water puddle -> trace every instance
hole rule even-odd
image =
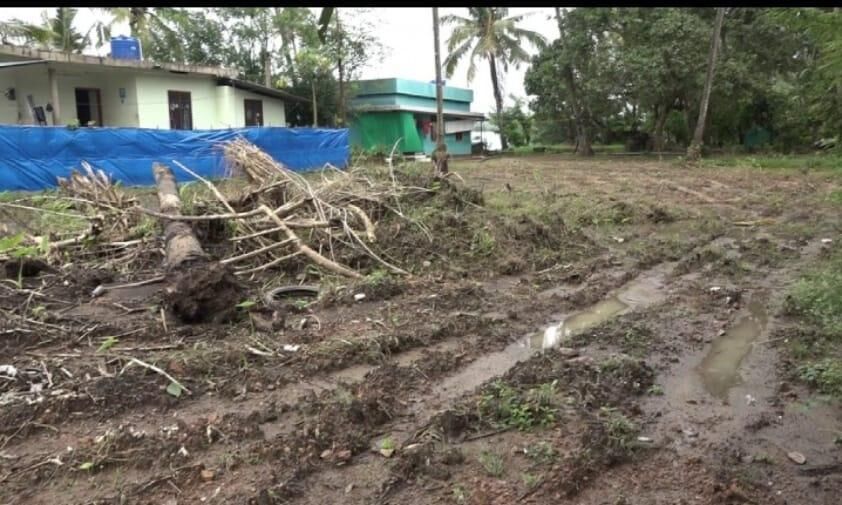
[[[521,361],[528,359],[536,353],[560,344],[570,337],[619,315],[664,300],[666,278],[672,271],[677,263],[666,263],[647,271],[628,283],[606,299],[588,308],[560,318],[561,322],[549,326],[544,332],[530,335],[511,344],[501,351],[487,354],[472,362],[458,373],[445,378],[436,389],[436,400],[440,402],[448,401],[475,388],[493,377],[501,375]]]
[[[730,390],[740,382],[739,366],[751,349],[753,343],[764,331],[768,321],[768,317],[764,307],[755,301],[748,305],[749,314],[743,316],[723,335],[714,341],[713,345],[698,367],[698,372],[701,376],[704,387],[707,392],[727,403]]]
[[[664,284],[666,275],[674,268],[675,263],[670,263],[649,271],[627,284],[610,297],[588,308],[565,317],[558,324],[548,326],[543,334],[533,335],[528,340],[528,346],[532,348],[543,349],[553,348],[571,337],[612,318],[645,305],[649,305],[663,299]]]

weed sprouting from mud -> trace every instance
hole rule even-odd
[[[502,455],[492,451],[482,451],[479,457],[479,461],[486,473],[492,477],[501,477],[505,471],[505,463]]]
[[[842,361],[831,358],[827,358],[820,361],[803,365],[798,368],[799,377],[809,384],[815,387],[822,393],[832,395],[838,397],[842,397]]]
[[[527,430],[536,426],[547,427],[556,421],[557,409],[554,404],[557,393],[557,381],[541,384],[524,392],[520,392],[501,380],[491,383],[488,389],[481,397],[478,402],[478,411],[480,418],[490,419],[492,423],[500,427],[515,428],[519,430]]]
[[[639,430],[636,424],[615,409],[606,407],[600,408],[600,419],[603,425],[608,438],[608,449],[614,453],[622,455],[631,453],[636,447],[636,438]]]
[[[529,447],[525,448],[524,452],[527,457],[534,462],[540,464],[551,464],[557,459],[558,455],[556,451],[551,444],[545,441],[541,441]]]

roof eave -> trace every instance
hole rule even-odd
[[[247,81],[233,78],[222,77],[217,79],[217,85],[221,85],[230,86],[234,88],[247,90],[262,95],[289,101],[296,101],[304,103],[310,103],[310,100],[278,89],[271,88]]]

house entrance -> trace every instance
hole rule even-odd
[[[83,127],[90,126],[102,126],[102,116],[100,90],[95,88],[75,88],[76,113],[79,125]]]

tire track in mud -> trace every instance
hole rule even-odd
[[[461,400],[469,396],[478,388],[505,374],[526,360],[540,358],[540,353],[528,343],[532,338],[528,336],[509,344],[502,350],[482,355],[465,366],[457,369],[455,374],[445,375],[440,385],[433,387],[432,391],[424,390],[419,397],[410,398],[408,402],[411,406],[406,409],[405,419],[398,419],[381,428],[378,434],[386,433],[403,438],[398,448],[412,443],[415,435],[439,416],[446,412]],[[646,301],[640,298],[650,297],[652,302],[657,302],[657,298],[652,291],[641,287],[653,277],[660,279],[655,283],[663,282],[663,278],[674,269],[679,262],[673,262],[658,265],[638,276],[627,284],[611,291],[616,292],[615,297],[630,294],[629,305],[630,310],[644,306]],[[355,464],[383,465],[376,456],[370,456],[360,461],[355,461]],[[356,470],[355,474],[381,475],[382,471]],[[693,248],[687,256],[699,249],[715,243],[717,239]],[[378,477],[374,480],[380,484],[375,487],[384,488],[386,483]],[[625,311],[607,315],[611,317]],[[447,408],[437,410],[441,405]]]
[[[336,388],[338,383],[344,380],[350,379],[353,381],[361,376],[380,368],[376,366],[368,366],[362,365],[337,371],[332,378],[335,380],[329,380],[322,384],[315,384],[315,386],[329,392]],[[399,354],[395,356],[393,361],[398,364],[402,374],[414,375],[419,371],[417,362],[423,361],[422,354],[426,356],[428,354],[422,349],[413,349]],[[466,384],[467,387],[462,388],[443,397],[434,390],[432,394],[426,393],[422,393],[421,399],[414,409],[410,409],[410,415],[415,415],[416,412],[422,411],[430,406],[429,402],[431,398],[436,399],[441,397],[441,401],[450,402],[461,395],[469,393],[477,384]],[[296,398],[293,403],[298,407],[303,403],[309,402],[308,397],[312,398],[312,389],[304,387],[292,385],[287,389],[280,389],[275,396],[280,397],[284,397],[289,393],[295,393],[295,389],[298,388],[298,394],[294,395]],[[463,336],[459,335],[443,341],[435,346],[433,351],[449,351],[460,344]],[[413,388],[421,387],[429,382],[430,376],[435,377],[442,372],[446,372],[446,370],[435,370],[436,373],[427,376],[422,373],[412,380]],[[274,439],[290,436],[289,431],[281,430],[274,434]],[[455,365],[454,369],[457,370],[475,359],[469,357],[468,359]],[[274,421],[267,421],[269,422],[259,423],[261,428],[270,430],[270,435],[272,435],[270,427]],[[487,377],[489,378],[503,373],[506,369],[496,369]],[[480,349],[483,343],[481,337],[477,337],[470,345],[475,345],[479,344]],[[243,422],[243,415],[234,416],[235,424],[239,423],[248,424]],[[241,412],[245,410],[243,405],[234,405],[235,409]],[[218,400],[208,397],[209,406],[213,406],[214,400],[218,403]],[[245,450],[246,453],[254,453],[256,449],[252,447]],[[160,447],[161,443],[151,442],[152,447]],[[365,384],[367,379],[363,377],[362,381],[358,381],[357,384]],[[494,354],[495,345],[490,346],[491,353]],[[289,419],[285,419],[281,423],[290,424]],[[392,426],[391,431],[396,431],[397,426]],[[481,360],[488,354],[477,357]],[[215,447],[212,450],[217,451],[222,449]],[[202,447],[198,449],[205,450],[208,448]],[[368,433],[372,436],[377,435],[374,433]],[[606,276],[610,282],[611,276]],[[456,378],[461,372],[457,371]],[[201,418],[201,414],[195,417]],[[197,450],[194,446],[193,450]],[[512,366],[518,361],[515,361]],[[151,458],[154,459],[152,454]]]

